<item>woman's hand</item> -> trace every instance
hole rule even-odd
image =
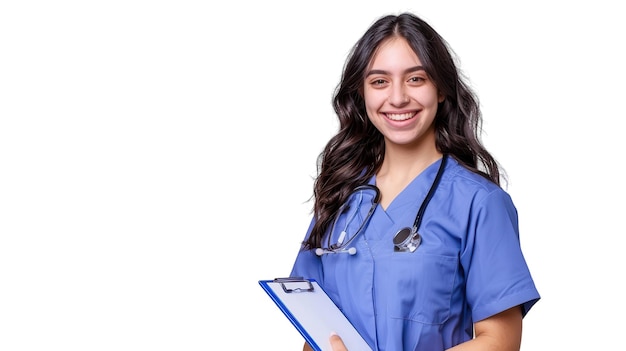
[[[333,350],[334,351],[348,351],[340,336],[333,332],[329,338],[331,346]]]
[[[347,348],[340,337],[335,333],[333,332],[330,337],[329,340],[333,351],[348,351]],[[303,347],[303,351],[312,351],[312,348],[307,344],[309,343],[305,343]]]

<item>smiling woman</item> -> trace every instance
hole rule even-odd
[[[472,345],[481,349],[519,350],[522,336],[522,319],[540,298],[520,248],[517,212],[511,198],[500,185],[500,166],[479,140],[481,117],[476,96],[462,79],[444,40],[429,24],[411,13],[380,17],[353,47],[334,95],[334,107],[340,123],[339,131],[328,142],[319,156],[319,171],[314,186],[314,214],[290,274],[316,280],[374,350],[445,350]]]
[[[0,92],[0,350],[208,350],[221,343],[235,344],[230,348],[292,351],[302,347],[302,337],[255,286],[258,278],[287,276],[311,218],[314,160],[340,123],[329,100],[351,46],[380,15],[405,10],[415,11],[444,37],[458,55],[457,67],[462,68],[480,98],[485,123],[484,144],[506,168],[508,180],[502,185],[513,198],[519,214],[521,246],[543,299],[524,319],[522,350],[623,349],[622,323],[593,323],[626,314],[619,277],[623,275],[623,217],[626,186],[622,178],[624,139],[622,130],[626,51],[621,44],[626,27],[619,1],[523,1],[523,7],[514,2],[484,0],[470,1],[279,1],[51,1],[0,1]],[[408,318],[388,319],[412,325],[437,314],[416,309],[420,298],[433,298],[418,281],[431,266],[445,267],[447,256],[431,254],[436,241],[454,248],[455,241],[443,235],[436,213],[448,216],[449,231],[459,233],[467,213],[450,200],[442,201],[443,189],[452,186],[449,167],[459,157],[450,152],[444,176],[422,218],[420,244],[414,252],[392,254],[394,234],[413,224],[436,172],[426,169],[402,194],[385,196],[385,204],[378,207],[367,227],[367,244],[387,246],[389,254],[376,261],[376,278],[397,279],[415,292],[405,301]],[[382,134],[373,131],[362,100],[345,101],[362,98],[372,57],[363,55],[363,66],[349,69],[338,106],[345,140],[336,140],[336,160],[383,158]],[[439,64],[447,53],[414,38],[408,40],[430,81],[445,95],[434,122],[459,122],[436,130],[456,132],[466,125],[461,116],[445,120],[456,109],[446,109],[451,98],[466,110],[477,106],[462,96],[450,64]],[[357,179],[363,167],[345,177],[339,161],[323,171],[329,185]],[[342,268],[323,256],[325,284],[329,286]],[[470,139],[440,133],[444,145],[465,145]],[[386,33],[364,44],[362,54],[371,54]],[[393,226],[377,244],[372,226]],[[384,281],[364,290],[363,294],[384,294]],[[472,264],[466,279],[477,282],[480,265]],[[374,273],[363,270],[347,280],[370,280]],[[350,296],[342,291],[334,297],[348,310]],[[319,203],[340,191],[338,187],[319,194]],[[402,254],[422,257],[423,267],[403,258]],[[332,255],[354,260],[369,252],[364,249],[351,255]],[[402,317],[402,310],[393,303],[387,315]],[[326,207],[315,218],[336,218]],[[464,242],[463,267],[473,246]],[[378,344],[390,338],[386,329],[379,332]],[[488,223],[501,212],[483,213]],[[349,313],[363,317],[373,309]],[[323,238],[321,248],[335,243]],[[424,101],[410,101],[411,110]],[[357,188],[348,185],[345,198]],[[406,205],[407,215],[397,219]]]

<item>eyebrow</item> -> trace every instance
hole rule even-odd
[[[408,68],[404,72],[404,74],[411,73],[419,71],[423,71],[425,70],[423,66],[416,66]],[[383,70],[370,70],[366,75],[366,77],[371,75],[378,74],[388,75],[391,74],[387,71]]]

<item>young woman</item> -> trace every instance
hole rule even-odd
[[[352,49],[333,99],[334,108],[340,122],[339,132],[332,137],[318,159],[318,174],[314,186],[314,215],[290,275],[315,279],[329,295],[374,350],[398,351],[417,350],[519,350],[522,336],[522,318],[540,298],[520,247],[517,212],[510,197],[500,185],[501,171],[497,162],[480,142],[481,116],[477,98],[463,80],[444,39],[429,25],[411,13],[381,17],[365,33]],[[330,342],[340,344],[339,338],[333,336]]]

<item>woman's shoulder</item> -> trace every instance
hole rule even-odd
[[[441,186],[445,188],[445,192],[449,198],[447,199],[455,204],[454,208],[473,207],[477,206],[486,208],[515,209],[513,200],[509,193],[499,185],[479,174],[470,170],[451,157],[446,168],[446,172],[442,180]]]
[[[452,157],[449,157],[448,164],[446,167],[446,172],[447,176],[441,179],[449,183],[449,185],[469,191],[486,194],[497,193],[506,194],[506,191],[499,185],[487,178],[467,168]]]

